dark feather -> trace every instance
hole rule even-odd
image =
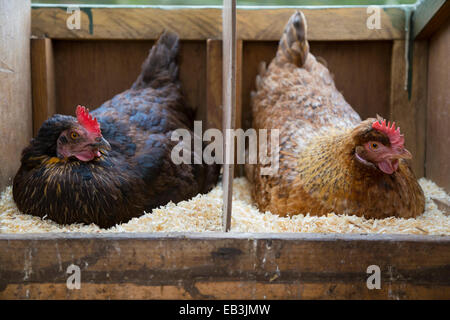
[[[187,164],[175,165],[170,158],[172,148],[176,143],[170,140],[172,132],[177,129],[192,129],[194,116],[193,110],[187,106],[181,92],[176,61],[178,50],[178,36],[171,33],[164,33],[150,52],[149,56],[144,63],[142,73],[130,89],[116,96],[91,113],[99,121],[103,137],[110,143],[112,149],[101,157],[89,162],[83,162],[73,159],[59,159],[56,154],[57,140],[61,133],[75,124],[77,119],[70,116],[56,115],[46,121],[42,126],[37,136],[23,152],[21,166],[14,180],[13,195],[19,209],[24,213],[51,219],[61,224],[80,223],[94,223],[102,227],[110,227],[127,221],[170,201],[177,202],[191,198],[197,194],[209,191],[217,181],[220,168],[216,165],[191,165]]]

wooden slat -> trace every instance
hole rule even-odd
[[[222,130],[222,90],[222,40],[207,39],[207,57],[206,61],[207,77],[206,103],[207,107],[206,124],[206,129],[215,128]]]
[[[407,72],[405,54],[405,40],[396,40],[393,44],[392,51],[391,74],[390,105],[390,120],[395,122],[401,128],[401,132],[405,135],[405,146],[413,154],[412,166],[416,176],[420,177],[424,176],[425,152],[425,134],[426,122],[425,118],[426,102],[426,78],[425,76],[427,68],[427,44],[423,42],[414,43],[413,50],[412,79],[411,96],[410,98],[407,88]]]
[[[236,98],[235,106],[236,104],[235,119],[235,125],[234,123],[235,128],[242,128],[243,110],[242,98],[243,78],[243,40],[237,40],[236,43]],[[235,149],[235,164],[236,162],[234,176],[236,177],[245,175],[244,166],[243,164],[237,164],[239,150],[236,144]],[[242,151],[245,152],[245,150]]]
[[[36,135],[43,122],[50,117],[56,112],[55,101],[55,89],[54,72],[53,49],[51,39],[46,38],[42,39],[31,39],[31,62],[32,94],[33,116],[33,129],[34,135]]]
[[[409,103],[413,111],[411,115],[411,110],[407,111],[410,117],[414,117],[412,125],[414,129],[414,136],[410,139],[412,147],[413,157],[413,168],[418,178],[425,176],[426,146],[427,122],[426,124],[428,84],[427,81],[428,57],[428,42],[416,40],[413,45],[412,49],[413,51],[410,76],[412,77],[411,82],[411,93],[409,99]],[[409,141],[407,137],[405,141]]]
[[[413,38],[422,39],[428,38],[444,24],[449,20],[450,16],[450,2],[445,0],[426,0],[419,3],[413,15],[413,20],[412,29]]]
[[[209,233],[138,234],[76,234],[0,235],[0,299],[124,299],[352,299],[450,299],[450,237],[428,236],[370,235]],[[66,287],[67,269],[73,263],[81,268],[81,290],[70,290]],[[381,289],[369,290],[366,285],[368,277],[367,268],[372,265],[379,266],[381,273]]]
[[[242,128],[242,91],[243,83],[242,85],[243,77],[243,40],[237,40],[236,43],[236,103],[236,107],[235,128]]]
[[[443,28],[433,35],[429,42],[428,75],[428,89],[427,126],[426,161],[426,176],[434,181],[441,187],[445,188],[447,192],[450,192],[450,148],[448,147],[450,144],[450,94],[449,86],[450,80],[450,62],[449,57],[450,35],[450,21],[449,19]]]
[[[222,27],[220,22],[221,10],[214,8],[190,9],[138,8],[134,7],[126,8],[102,7],[98,8],[81,6],[81,21],[80,30],[70,30],[66,25],[66,20],[71,15],[66,12],[67,6],[57,7],[45,7],[33,6],[32,15],[32,34],[39,37],[45,36],[58,39],[156,39],[163,30],[167,29],[178,33],[181,39],[188,40],[204,40],[208,38],[221,38]]]
[[[155,39],[165,28],[178,33],[182,39],[200,40],[213,39],[220,39],[222,35],[221,12],[220,8],[166,8],[146,7],[138,8],[134,7],[124,8],[81,6],[81,30],[71,30],[67,28],[66,21],[69,15],[66,11],[66,6],[55,7],[34,5],[32,12],[32,34],[39,37],[47,37],[59,39]],[[304,12],[308,21],[309,40],[381,40],[404,39],[405,14],[403,8],[384,8],[380,11],[381,29],[368,29],[366,25],[368,15],[365,7],[315,8],[316,9],[297,7]],[[237,11],[237,18],[238,38],[245,40],[278,40],[286,22],[297,8],[246,9],[242,8]]]
[[[206,41],[181,41],[178,62],[179,60],[179,76],[181,83],[183,93],[190,107],[196,110],[196,120],[201,120],[205,119],[207,110],[206,99],[206,82],[207,78],[206,59]]]
[[[334,40],[385,40],[400,39],[404,38],[404,10],[397,8],[385,8],[380,11],[381,29],[371,29],[367,28],[367,20],[369,16],[365,7],[355,7],[308,9],[304,9],[299,7],[305,14],[308,25],[308,39],[312,41],[317,40],[325,41]],[[296,9],[292,8],[279,8],[281,9],[251,10],[239,10],[238,15],[238,38],[246,40],[279,40],[286,23],[289,19]]]
[[[231,155],[235,154],[234,149],[234,138],[230,131],[235,128],[236,110],[236,18],[236,0],[223,0],[223,59],[223,120],[224,144],[223,184],[223,231],[228,231],[231,226],[232,202],[232,193],[234,173],[234,157]]]
[[[267,66],[268,66],[270,62],[275,56],[277,48],[278,42],[268,41],[246,41],[243,45],[243,64],[245,67],[242,71],[242,125],[244,130],[252,127],[251,95],[251,92],[255,90],[255,82],[257,74],[258,74],[259,66],[262,62],[266,62]]]
[[[30,64],[30,1],[16,1],[0,0],[0,116],[0,192],[7,186],[12,184],[12,180],[20,164],[21,151],[28,144],[32,134],[31,97]]]

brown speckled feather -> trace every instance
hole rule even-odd
[[[246,165],[246,175],[253,183],[252,195],[261,211],[267,210],[280,215],[307,213],[318,215],[334,212],[341,214],[354,214],[377,218],[390,216],[413,217],[424,211],[424,198],[423,193],[408,163],[402,159],[398,171],[390,176],[375,168],[367,167],[354,160],[355,142],[361,132],[371,129],[371,123],[376,119],[369,119],[363,122],[337,89],[329,70],[310,53],[306,38],[306,22],[302,12],[297,12],[291,17],[282,36],[276,56],[267,69],[262,65],[256,80],[256,92],[252,94],[253,129],[280,129],[280,165],[278,173],[272,176],[260,175],[262,165]]]

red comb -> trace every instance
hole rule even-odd
[[[393,122],[391,127],[390,121],[386,126],[386,120],[384,120],[380,123],[377,119],[372,125],[372,128],[384,133],[388,136],[392,147],[401,148],[405,147],[404,146],[404,137],[400,132],[400,128],[395,129],[395,122]]]
[[[98,123],[96,118],[94,118],[89,114],[89,110],[84,107],[85,106],[78,105],[76,109],[76,114],[78,123],[81,125],[89,132],[101,135],[101,132],[99,123]]]

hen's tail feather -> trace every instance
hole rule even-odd
[[[172,82],[178,79],[178,71],[177,58],[179,47],[179,38],[177,34],[169,31],[164,31],[159,37],[157,41],[150,51],[149,55],[142,65],[142,71],[135,83],[133,84],[133,88],[140,88],[149,86],[152,87],[157,88],[168,82]]]
[[[283,64],[287,62],[292,63],[300,67],[304,66],[309,50],[309,45],[307,39],[307,25],[305,16],[302,11],[297,11],[289,20],[280,39],[276,59],[279,64]]]

